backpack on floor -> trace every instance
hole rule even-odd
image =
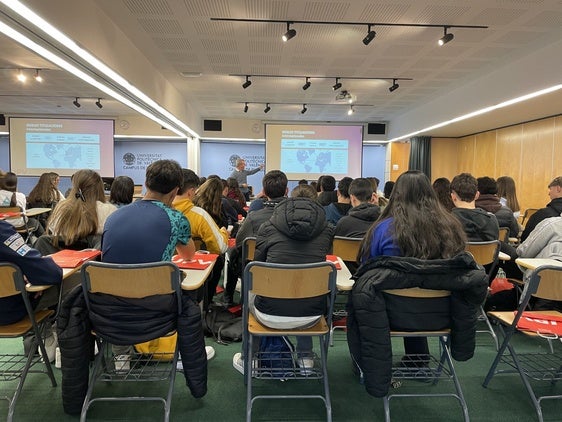
[[[243,329],[242,317],[232,313],[227,309],[221,306],[211,305],[208,311],[204,314],[203,325],[205,335],[213,337],[218,344],[228,344],[234,342],[238,342],[242,341]]]

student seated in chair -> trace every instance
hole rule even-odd
[[[65,248],[75,249],[94,248],[99,249],[99,243],[105,222],[110,214],[117,210],[116,206],[106,201],[102,179],[98,173],[92,170],[79,170],[72,176],[72,187],[69,197],[63,201],[59,202],[53,211],[48,221],[48,227],[53,236],[47,239],[39,238],[37,247],[44,255],[49,254]]]
[[[332,244],[334,229],[326,220],[324,209],[317,201],[314,189],[307,185],[298,185],[291,194],[291,198],[285,199],[274,208],[271,218],[260,226],[256,238],[256,248],[254,260],[273,263],[294,264],[324,262]],[[282,329],[304,328],[314,325],[326,311],[326,297],[299,299],[297,305],[294,299],[276,299],[254,296],[248,305],[258,321],[268,327]],[[312,337],[297,336],[297,352],[302,359],[304,368],[313,366],[312,351]],[[236,353],[233,359],[233,366],[243,374],[242,354]]]
[[[28,282],[35,285],[59,285],[62,281],[63,270],[49,257],[41,257],[40,253],[26,244],[24,240],[11,224],[0,220],[0,261],[13,263],[19,267]],[[22,296],[18,295],[0,298],[0,325],[12,324],[24,318],[27,314]],[[58,289],[52,288],[39,292],[29,294],[31,305],[38,310],[50,308],[56,305],[58,301]],[[50,329],[46,334],[50,341],[44,341],[49,360],[53,361],[55,357],[56,339]],[[27,353],[34,352],[26,349],[32,342],[24,339],[24,349]],[[33,337],[28,337],[30,341]]]
[[[393,257],[410,257],[428,260],[451,258],[459,254],[465,250],[466,236],[458,220],[446,211],[440,204],[427,176],[419,171],[408,171],[399,176],[395,184],[390,198],[380,217],[365,235],[360,249],[361,263],[365,264],[371,259],[382,256]],[[404,342],[405,354],[420,355],[420,366],[426,365],[423,356],[429,354],[427,338],[405,337]],[[359,294],[354,285],[352,296]],[[405,364],[416,364],[409,360]]]

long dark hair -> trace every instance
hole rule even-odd
[[[384,209],[380,217],[371,227],[363,239],[360,251],[360,260],[369,259],[372,240],[374,231],[380,222],[389,218],[393,219],[390,229],[390,235],[394,237],[397,244],[401,251],[403,256],[424,259],[450,258],[465,250],[466,236],[459,221],[441,206],[427,176],[419,171],[409,171],[402,174],[397,180],[388,204]]]
[[[451,195],[450,181],[446,177],[441,177],[434,181],[432,186],[435,192],[440,203],[444,206],[447,211],[451,211],[455,206],[452,200]]]

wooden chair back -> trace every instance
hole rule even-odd
[[[509,238],[509,228],[505,227],[500,227],[499,230],[499,236],[498,240],[501,242],[508,242]]]
[[[144,264],[112,264],[90,261],[82,266],[81,270],[82,276],[82,283],[86,293],[102,293],[129,298],[143,298],[148,296],[169,294],[180,291],[180,274],[178,268],[172,262],[160,262]]]
[[[527,208],[524,213],[521,221],[521,225],[524,227],[526,223],[532,215],[538,211],[538,208]]]
[[[245,263],[248,261],[253,261],[254,259],[256,244],[256,238],[254,237],[248,237],[243,241],[242,250],[242,262]]]
[[[562,301],[562,267],[558,268],[552,267],[544,268],[546,267],[540,267],[534,271],[534,274],[530,275],[540,278],[536,292],[532,295],[544,299],[556,301]]]
[[[0,262],[0,298],[2,298],[17,295],[21,293],[16,284],[16,277],[21,277],[21,273],[15,265],[7,263]]]
[[[244,277],[244,282],[248,284],[248,290],[257,295],[271,298],[288,299],[298,299],[322,296],[335,291],[336,270],[333,264],[327,262],[308,264],[274,264],[254,261],[247,265],[245,272],[251,277]]]
[[[498,258],[500,246],[500,243],[497,239],[492,241],[482,242],[468,242],[466,245],[466,251],[470,252],[474,258],[477,263],[484,266],[496,263]]]
[[[332,249],[332,254],[340,257],[344,261],[351,261],[356,262],[360,247],[362,239],[358,238],[335,236],[333,240]]]
[[[394,295],[399,296],[415,298],[436,298],[449,297],[451,294],[451,292],[446,290],[437,290],[425,289],[414,287],[416,288],[396,289],[392,289],[384,290],[385,293]]]

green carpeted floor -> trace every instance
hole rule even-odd
[[[488,388],[484,389],[481,384],[495,353],[491,338],[484,334],[478,334],[476,356],[468,362],[457,362],[456,366],[468,404],[471,421],[499,421],[520,422],[537,420],[535,412],[518,375],[506,375],[495,377]],[[171,419],[175,421],[243,421],[245,417],[245,389],[242,376],[232,368],[232,356],[240,350],[240,343],[225,346],[206,339],[216,350],[216,356],[209,364],[208,394],[198,401],[191,397],[181,376],[177,376],[173,399]],[[352,373],[345,335],[342,331],[336,331],[336,341],[329,353],[329,371],[334,421],[384,421],[382,400],[369,396]],[[59,385],[53,389],[45,375],[30,374],[16,408],[15,421],[77,421],[77,417],[65,415],[61,403],[60,370],[54,369]],[[449,398],[397,398],[391,401],[392,421],[462,421],[462,413],[456,400]],[[255,403],[254,421],[325,421],[324,407],[320,400],[268,400]],[[163,413],[159,404],[132,403],[116,404],[108,403],[94,404],[88,415],[88,421],[128,420],[141,421],[161,420]],[[275,380],[266,383],[263,389],[307,391],[319,391],[320,385],[317,381],[292,381],[282,382]],[[562,421],[562,401],[545,401],[543,406],[545,421]],[[410,381],[400,388],[405,392],[433,388],[449,389],[448,382],[440,383],[437,387]],[[1,352],[20,349],[20,340],[1,340]],[[11,393],[14,383],[1,381],[0,386],[0,396]],[[0,420],[7,414],[7,402],[0,400]],[[547,385],[545,389],[562,395],[562,385],[552,386]],[[520,336],[516,338],[523,347],[536,346]],[[395,346],[397,351],[401,351],[401,341],[397,340]],[[431,343],[431,347],[437,347],[436,343]],[[558,342],[555,347],[562,347]]]

